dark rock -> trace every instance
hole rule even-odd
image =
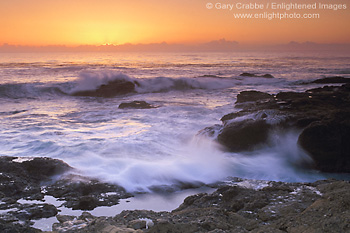
[[[277,99],[282,100],[295,101],[297,99],[305,99],[309,98],[310,95],[308,93],[292,92],[279,92],[276,96]]]
[[[85,181],[80,177],[81,181],[74,181],[74,178],[68,177],[58,181],[51,185],[46,187],[46,194],[50,195],[65,201],[64,205],[70,208],[86,210],[91,210],[98,206],[110,206],[115,205],[119,203],[119,199],[131,197],[131,195],[125,191],[125,189],[117,185],[99,182],[98,180],[91,179],[85,178]],[[108,195],[105,193],[112,193]]]
[[[24,204],[26,205],[18,206],[19,210],[15,211],[12,212],[12,215],[19,219],[23,221],[35,219],[33,220],[52,217],[56,215],[57,215],[58,211],[57,211],[56,207],[50,204],[40,204],[42,205],[30,204],[32,205]]]
[[[76,209],[85,210],[92,210],[98,206],[98,199],[92,196],[81,196],[83,197],[79,197],[77,203],[74,205],[72,207],[73,210],[78,210]]]
[[[123,95],[135,92],[135,83],[136,85],[138,84],[130,81],[118,80],[114,80],[116,81],[111,81],[106,84],[102,85],[95,90],[79,91],[72,94],[74,96],[82,96],[101,97],[113,97],[119,95]]]
[[[341,112],[334,115],[334,117],[328,120],[314,122],[304,129],[299,137],[298,142],[301,147],[308,152],[315,162],[316,167],[321,170],[327,172],[350,172],[350,112]]]
[[[319,79],[312,81],[312,83],[323,84],[327,84],[344,83],[350,83],[350,78],[348,78],[337,76],[333,76],[335,77],[327,77]]]
[[[185,233],[196,232],[323,232],[350,232],[349,222],[350,210],[350,182],[330,180],[308,184],[296,183],[273,182],[244,180],[244,184],[262,184],[267,187],[260,189],[252,189],[241,187],[241,180],[236,180],[239,182],[223,186],[211,194],[204,193],[187,197],[180,207],[171,212],[158,212],[142,210],[124,211],[114,217],[96,217],[85,214],[77,218],[70,216],[65,217],[57,216],[61,223],[55,223],[53,227],[54,231],[83,233],[92,232],[181,232]]]
[[[275,78],[270,74],[258,75],[251,73],[243,73],[238,76],[247,77],[255,77],[270,78]]]
[[[155,107],[148,103],[144,101],[131,101],[133,102],[129,102],[121,103],[118,108],[122,109],[129,108],[142,109],[146,109],[155,108]]]
[[[257,146],[261,144],[266,142],[268,138],[269,130],[271,129],[271,125],[267,124],[265,120],[256,120],[249,119],[241,121],[233,122],[225,126],[224,128],[218,136],[217,139],[220,143],[232,151],[236,151],[253,150]]]
[[[72,169],[69,165],[60,160],[48,158],[30,158],[8,157],[0,157],[0,169],[2,172],[0,175],[0,191],[7,197],[15,198],[19,198],[37,194],[40,193],[40,186],[42,182],[47,182],[51,181],[51,177],[57,175],[61,175],[66,172]]]
[[[17,223],[9,223],[4,221],[0,219],[0,232],[3,233],[37,233],[42,232],[41,230],[33,228],[26,224],[24,225]]]
[[[309,153],[315,162],[315,168],[323,171],[334,172],[349,172],[349,147],[346,142],[349,141],[350,97],[350,84],[345,84],[341,86],[327,86],[320,88],[311,89],[304,92],[280,92],[275,97],[267,93],[255,91],[243,91],[237,97],[236,108],[242,109],[226,115],[221,118],[222,124],[209,127],[202,131],[201,134],[216,137],[217,141],[230,150],[235,152],[253,149],[260,144],[266,143],[271,130],[283,132],[287,130],[304,130],[300,136],[299,141],[299,145],[308,153]],[[294,164],[298,166],[306,166],[301,164]],[[240,120],[247,118],[251,120]]]
[[[270,94],[258,91],[242,91],[237,95],[237,99],[236,103],[242,103],[252,101],[270,100],[274,99],[275,98],[271,95]]]

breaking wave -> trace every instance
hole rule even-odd
[[[119,72],[111,71],[85,71],[80,73],[78,79],[74,81],[63,83],[28,83],[0,84],[0,98],[38,98],[44,96],[55,96],[70,95],[76,92],[96,90],[103,85],[107,85],[111,82],[116,81],[131,82],[135,84],[135,91],[140,94],[149,93],[167,92],[172,91],[184,91],[197,89],[210,90],[224,89],[242,85],[256,85],[257,81],[261,85],[275,83],[285,83],[285,80],[279,79],[254,78],[234,76],[230,77],[222,77],[209,75],[198,77],[182,77],[178,78],[166,77],[140,78],[135,78]]]

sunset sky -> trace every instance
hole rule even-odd
[[[282,20],[276,19],[272,20],[264,19],[234,19],[234,13],[254,13],[273,12],[269,10],[225,10],[215,9],[215,3],[234,3],[238,1],[188,0],[167,1],[163,0],[44,0],[0,0],[0,45],[7,43],[13,45],[28,45],[32,46],[47,45],[68,45],[68,46],[135,43],[159,43],[164,41],[168,43],[200,43],[223,38],[249,44],[265,44],[311,41],[319,43],[350,43],[350,0],[326,0],[322,3],[346,4],[346,10],[323,10],[319,9],[306,11],[309,13],[320,13],[320,19],[288,19]],[[281,0],[244,0],[243,3],[281,3]],[[304,0],[296,0],[292,3],[313,3],[316,1]],[[206,3],[214,3],[214,9],[207,9]],[[306,13],[302,10],[294,10],[287,13]],[[278,10],[280,14],[285,10]]]

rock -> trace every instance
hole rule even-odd
[[[25,197],[39,193],[40,193],[40,186],[42,182],[49,182],[52,176],[61,175],[66,172],[72,169],[69,165],[60,160],[42,157],[42,158],[14,157],[0,157],[0,169],[2,173],[0,175],[0,190],[6,197],[17,198]]]
[[[12,223],[8,223],[2,220],[0,220],[0,232],[5,233],[37,233],[42,232],[41,230],[33,228],[26,224]]]
[[[142,229],[146,229],[146,221],[138,219],[139,220],[133,220],[129,222],[128,227],[131,228],[136,229],[134,230]]]
[[[349,222],[350,210],[350,186],[349,182],[343,181],[328,180],[311,183],[291,183],[267,181],[233,179],[220,186],[215,192],[209,194],[203,193],[187,197],[180,207],[171,212],[158,212],[142,210],[124,211],[114,217],[97,217],[90,215],[76,218],[66,217],[66,221],[54,224],[53,230],[59,232],[74,232],[78,233],[101,232],[180,232],[188,233],[193,232],[350,232]],[[152,221],[153,225],[147,225],[145,219]]]
[[[243,73],[238,76],[247,77],[255,77],[270,78],[275,78],[270,74],[258,75],[251,73]]]
[[[142,109],[146,109],[155,108],[155,107],[148,103],[144,101],[131,101],[133,102],[129,102],[121,103],[118,108],[122,109],[129,108]]]
[[[274,98],[273,96],[267,93],[262,92],[258,91],[242,91],[237,95],[237,99],[236,103],[242,103],[252,101],[270,100],[273,100]]]
[[[67,177],[67,178],[59,180],[53,184],[46,187],[46,194],[51,195],[62,200],[65,200],[64,206],[75,209],[91,210],[98,206],[110,206],[115,205],[119,203],[119,199],[131,197],[131,194],[127,193],[124,188],[120,187],[121,186],[101,182],[95,179],[81,178],[81,176],[79,181],[74,181],[75,177]],[[107,196],[106,193],[111,193]]]
[[[102,85],[95,90],[79,91],[72,94],[74,96],[82,96],[101,97],[113,97],[119,95],[123,95],[135,92],[135,83],[130,81],[118,80],[113,80],[115,81],[111,81],[106,84]]]
[[[267,142],[269,132],[273,129],[275,131],[301,130],[302,133],[299,138],[299,145],[312,157],[315,162],[315,168],[323,171],[332,172],[349,172],[349,147],[345,142],[349,141],[350,97],[350,84],[345,84],[341,86],[327,86],[320,88],[311,89],[304,92],[280,92],[275,97],[267,93],[255,91],[243,91],[237,95],[236,107],[242,110],[227,114],[221,118],[222,124],[208,127],[198,133],[201,135],[206,136],[216,139],[221,144],[233,152],[251,150],[260,145]],[[298,166],[305,166],[305,164],[298,164]]]
[[[50,204],[44,204],[40,205],[32,204],[31,205],[25,204],[27,205],[18,206],[19,210],[15,211],[12,212],[12,215],[16,217],[18,219],[23,221],[35,219],[33,220],[52,217],[56,215],[58,212],[56,207]]]
[[[75,210],[79,209],[82,210],[92,210],[98,206],[98,199],[92,196],[83,196],[78,198],[77,203],[73,204],[72,209]]]
[[[312,81],[312,83],[323,84],[327,84],[344,83],[350,83],[350,78],[348,78],[337,76],[333,76],[335,77],[327,77],[319,79]]]
[[[258,146],[266,142],[268,138],[269,130],[271,129],[271,125],[267,124],[265,120],[256,120],[248,119],[246,120],[233,122],[225,126],[217,138],[218,142],[219,142],[231,151],[238,152],[236,151],[252,150]]]
[[[315,162],[315,165],[319,170],[327,172],[350,172],[350,112],[339,112],[332,118],[328,120],[314,122],[304,129],[299,137],[298,142],[304,150],[306,150]]]

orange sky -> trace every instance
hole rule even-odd
[[[0,0],[0,45],[4,43],[16,45],[67,45],[72,46],[84,44],[95,45],[109,43],[113,44],[134,43],[158,43],[164,41],[171,43],[186,43],[205,42],[222,38],[238,41],[242,43],[257,43],[261,44],[284,43],[291,41],[313,41],[319,43],[350,43],[350,0],[326,0],[322,3],[329,2],[333,4],[337,3],[346,4],[347,10],[312,10],[307,13],[320,13],[320,19],[289,19],[285,20],[249,19],[235,19],[233,13],[262,13],[267,10],[230,10],[207,9],[205,5],[209,2],[214,4],[219,3],[226,4],[240,2],[225,0],[220,1],[210,0],[179,0],[175,1],[157,0],[9,0]],[[281,0],[242,0],[241,3],[281,3]],[[296,0],[287,2],[299,3],[316,2],[312,0]],[[291,14],[295,12],[303,14],[305,11],[290,11]],[[266,11],[271,14],[271,9]]]

